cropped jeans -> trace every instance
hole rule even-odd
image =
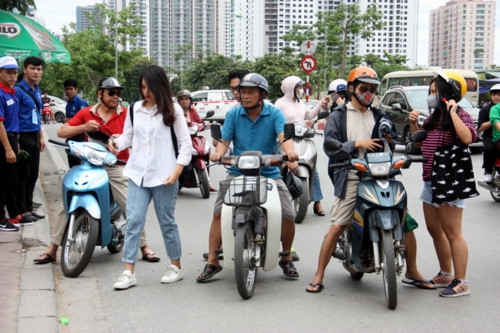
[[[150,188],[139,186],[129,179],[127,202],[127,222],[124,244],[124,252],[122,261],[127,263],[134,264],[136,263],[141,231],[144,227],[146,220],[147,210],[152,198],[153,199],[156,215],[159,223],[168,257],[172,260],[177,260],[181,258],[182,252],[180,237],[177,225],[174,216],[175,206],[178,195],[178,183],[168,186],[162,185]]]
[[[323,198],[321,188],[319,175],[316,167],[315,170],[313,182],[312,201],[316,202],[317,201],[321,201]]]

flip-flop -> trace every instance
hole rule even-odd
[[[438,289],[434,286],[430,285],[431,286],[427,286],[424,284],[430,284],[429,282],[424,280],[420,280],[404,278],[401,282],[421,289],[432,290]]]
[[[216,274],[222,270],[222,266],[217,266],[209,264],[206,264],[203,271],[198,277],[196,280],[198,282],[203,282],[210,279]]]
[[[37,258],[33,259],[33,262],[36,264],[43,264],[52,263],[56,262],[56,259],[49,254],[47,253],[43,253]]]
[[[322,283],[317,283],[313,284],[312,282],[307,285],[313,288],[313,289],[307,289],[306,287],[306,292],[313,293],[319,293],[323,290],[324,286]],[[316,289],[314,288],[318,287],[318,289]]]
[[[153,263],[158,262],[160,261],[160,257],[159,257],[153,252],[151,253],[147,253],[142,256],[142,260]]]

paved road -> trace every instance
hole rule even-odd
[[[327,270],[322,294],[309,294],[303,290],[314,274],[320,244],[329,224],[328,218],[313,216],[311,207],[305,221],[296,227],[295,247],[302,259],[296,265],[301,275],[298,281],[289,281],[284,278],[279,267],[269,272],[259,272],[254,298],[246,301],[241,299],[236,288],[233,271],[225,269],[209,283],[199,284],[194,281],[205,264],[201,256],[207,249],[207,240],[215,194],[205,201],[197,189],[182,189],[176,210],[183,246],[184,281],[171,285],[161,285],[160,279],[167,266],[167,260],[158,225],[151,206],[148,214],[146,230],[149,244],[162,258],[161,263],[153,264],[139,260],[136,270],[139,285],[126,291],[113,291],[112,286],[122,270],[121,255],[110,255],[108,251],[96,248],[92,261],[80,277],[72,279],[63,276],[58,265],[53,265],[58,301],[58,316],[70,317],[70,325],[61,328],[62,332],[277,332],[341,332],[352,331],[383,332],[401,330],[408,332],[435,332],[443,330],[457,332],[497,332],[500,324],[497,305],[500,294],[497,284],[500,271],[496,265],[500,255],[497,245],[500,226],[497,222],[500,205],[491,199],[488,193],[479,188],[481,195],[468,201],[464,214],[464,232],[469,245],[470,254],[468,276],[471,287],[471,296],[454,299],[439,298],[437,291],[420,290],[399,283],[398,290],[399,302],[396,310],[389,310],[385,305],[383,286],[381,276],[369,273],[360,281],[353,281],[338,260],[332,260]],[[431,239],[424,226],[421,203],[418,199],[421,187],[421,165],[413,165],[401,178],[409,191],[409,209],[422,226],[416,232],[419,248],[419,268],[424,275],[430,278],[439,270]],[[329,210],[332,200],[332,186],[326,174],[326,158],[321,151],[319,158],[319,169],[324,197],[323,207]],[[56,184],[59,177],[58,167],[43,165],[44,170],[51,169],[45,182]],[[211,173],[213,184],[224,177],[223,167],[213,167]],[[48,201],[58,203],[57,187],[46,186]],[[481,177],[481,155],[473,155],[476,176]],[[54,138],[57,125],[45,126],[48,135]],[[321,148],[321,138],[316,138],[317,146]],[[61,154],[59,159],[60,164],[66,160]]]

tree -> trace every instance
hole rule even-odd
[[[270,55],[272,54],[267,54],[263,57],[256,59],[251,71],[262,75],[267,80],[269,88],[268,99],[274,101],[284,95],[281,89],[282,79],[291,75],[303,76],[304,72],[300,71],[300,58],[284,54]]]
[[[27,11],[28,11],[29,7],[34,7],[32,8],[36,9],[36,6],[34,0],[2,0],[0,3],[0,8],[1,10],[12,11],[15,9],[17,9],[21,15],[26,15]]]
[[[369,6],[363,14],[358,4],[348,4],[340,3],[335,11],[324,11],[318,13],[318,20],[315,24],[318,40],[326,41],[327,54],[333,55],[333,61],[339,65],[339,77],[345,77],[347,73],[348,55],[348,49],[354,42],[358,38],[366,40],[372,36],[376,30],[381,30],[384,24],[383,19],[383,13],[378,11],[375,5]],[[331,49],[334,52],[327,52]],[[358,61],[351,61],[351,63]]]
[[[89,17],[95,24],[95,28],[75,33],[75,24],[63,28],[64,37],[63,42],[66,48],[71,54],[71,64],[47,64],[44,69],[44,76],[41,82],[42,88],[54,95],[62,97],[63,81],[71,77],[78,81],[80,90],[86,99],[92,102],[96,100],[95,90],[100,79],[107,76],[115,76],[115,35],[119,44],[126,45],[126,41],[133,41],[134,37],[144,32],[140,25],[140,19],[132,14],[134,9],[132,5],[115,14],[115,12],[108,10],[104,4],[97,4],[95,13]],[[137,49],[130,51],[118,51],[117,55],[119,70],[117,79],[122,83],[125,77],[124,73],[131,71],[137,63],[141,63],[144,59],[142,50]]]

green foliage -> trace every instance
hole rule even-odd
[[[1,1],[0,2],[0,8],[1,10],[12,11],[15,9],[17,9],[21,15],[26,15],[27,12],[30,6],[36,9],[36,5],[34,1],[35,0],[3,0]]]
[[[300,58],[282,54],[272,55],[268,54],[261,58],[257,58],[253,66],[251,71],[261,74],[268,82],[269,89],[268,100],[274,101],[283,96],[281,89],[282,80],[286,77],[292,75],[296,75],[301,77],[305,77],[304,73],[300,68]]]
[[[95,28],[75,33],[75,24],[63,28],[64,39],[63,44],[70,53],[72,60],[71,64],[64,64],[52,63],[45,66],[41,85],[42,89],[53,95],[60,97],[64,96],[63,83],[68,78],[74,78],[79,84],[79,89],[85,99],[92,103],[96,102],[96,89],[98,81],[102,78],[108,76],[115,76],[115,35],[121,44],[129,41],[133,41],[133,38],[144,32],[140,26],[140,18],[133,15],[134,6],[129,6],[115,15],[114,11],[108,10],[104,4],[97,4],[95,13],[90,17],[95,24]],[[144,61],[143,50],[138,49],[131,51],[117,51],[118,73],[118,81],[123,82],[126,77],[125,73],[133,70],[136,65]],[[123,95],[129,98],[135,95],[128,96],[127,92]],[[118,22],[115,27],[114,22]]]

